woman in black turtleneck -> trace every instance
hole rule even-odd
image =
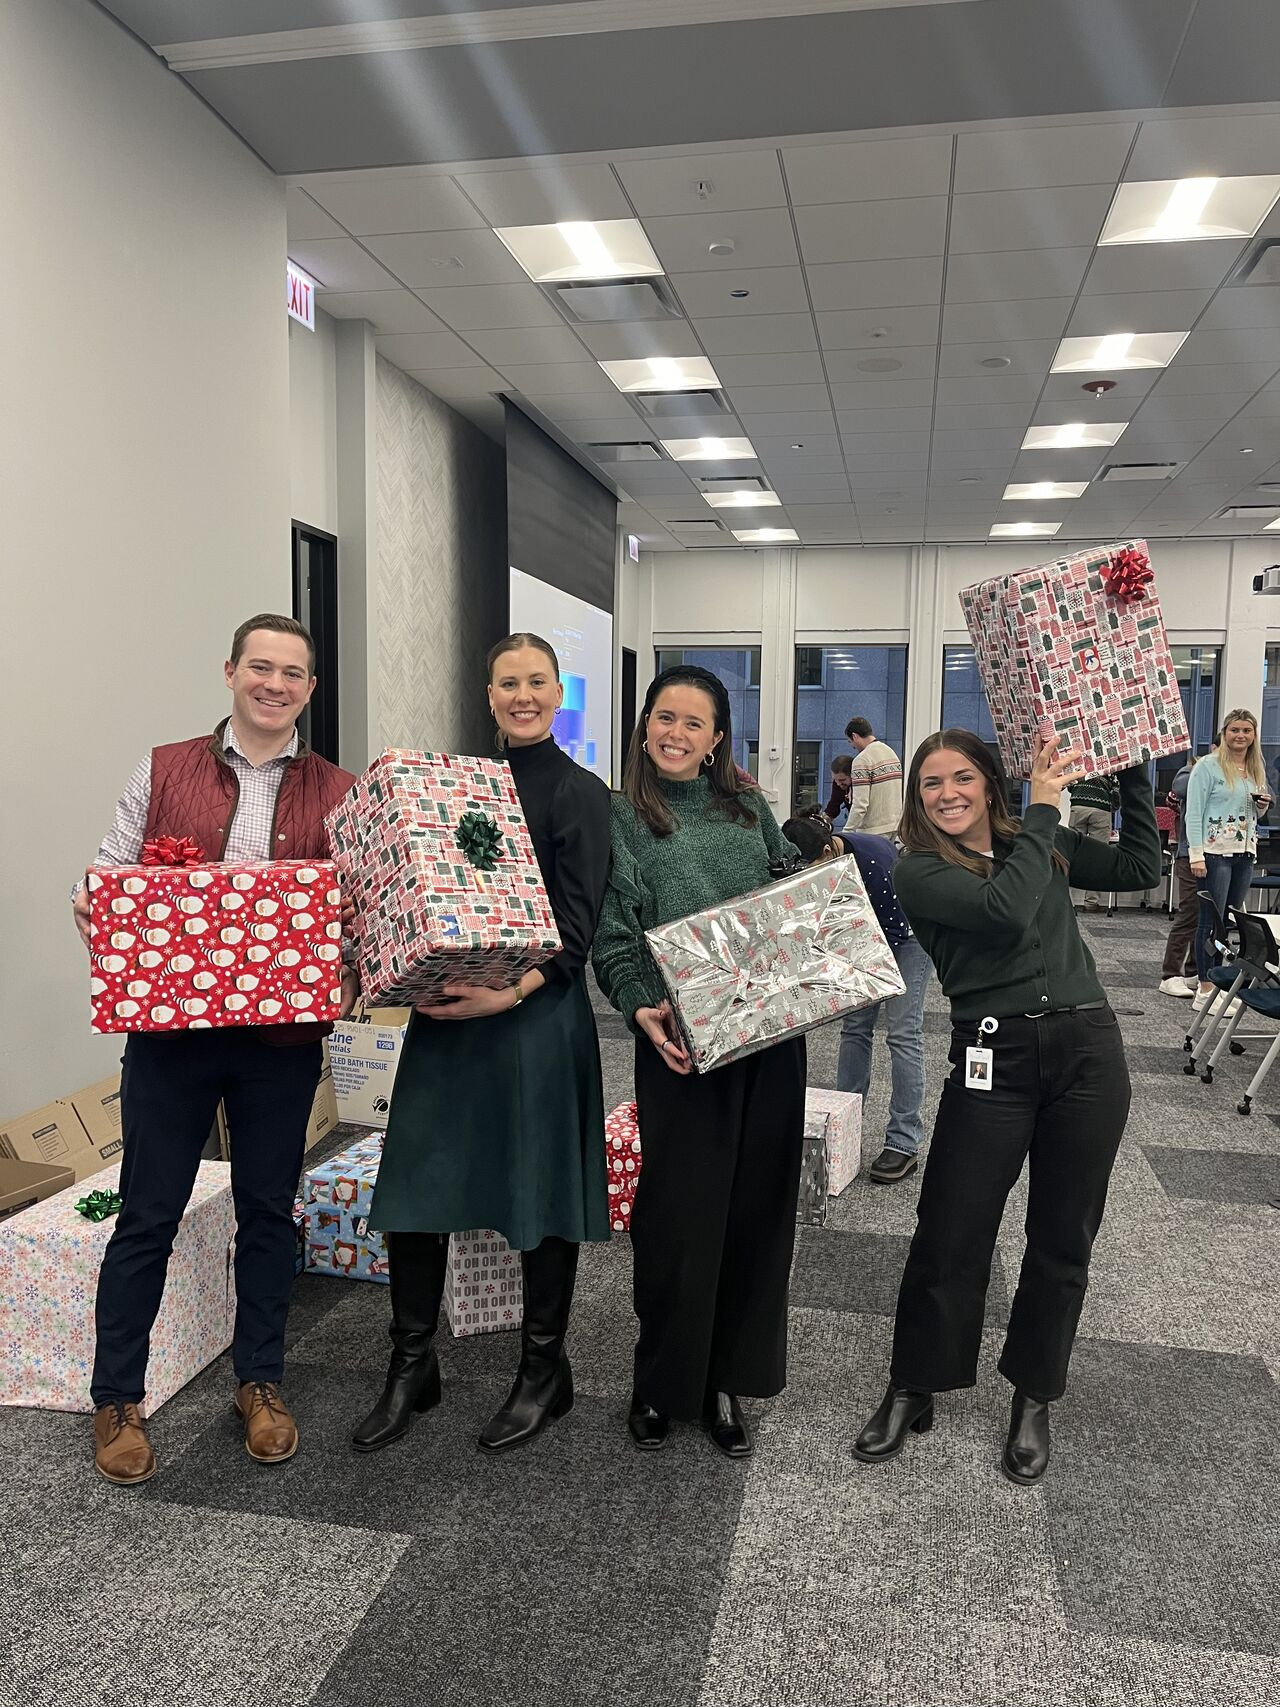
[[[489,653],[489,700],[548,892],[563,948],[557,956],[504,989],[454,986],[412,1015],[398,1072],[369,1225],[388,1236],[393,1352],[384,1394],[351,1437],[356,1450],[374,1451],[402,1435],[414,1417],[440,1400],[439,1366],[432,1345],[443,1292],[449,1232],[493,1228],[522,1253],[524,1300],[521,1361],[509,1398],[481,1432],[479,1445],[494,1451],[526,1442],[573,1405],[572,1378],[563,1345],[572,1300],[579,1242],[610,1238],[599,1048],[584,972],[605,889],[610,853],[610,798],[606,784],[571,760],[551,738],[552,723],[563,697],[555,651],[539,636],[518,633],[501,640]]]

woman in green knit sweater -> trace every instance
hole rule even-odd
[[[678,666],[657,676],[648,690],[611,813],[612,870],[594,942],[593,967],[604,993],[636,1032],[635,1086],[643,1162],[631,1223],[638,1338],[629,1428],[636,1447],[652,1450],[665,1444],[671,1419],[700,1420],[715,1445],[730,1457],[746,1457],[753,1445],[736,1396],[772,1397],[785,1385],[786,1312],[804,1125],[805,1039],[789,1038],[702,1076],[694,1075],[643,932],[757,888],[769,881],[771,861],[793,854],[760,791],[743,780],[733,761],[729,697],[718,677],[694,666]]]

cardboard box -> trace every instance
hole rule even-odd
[[[74,1209],[83,1189],[75,1185],[0,1223],[0,1297],[6,1306],[0,1317],[0,1403],[86,1413],[92,1409],[89,1386],[95,1347],[94,1309],[98,1272],[116,1218],[92,1223]],[[161,1306],[151,1336],[145,1411],[150,1414],[230,1345],[236,1311],[231,1251],[234,1215],[228,1167],[218,1162],[201,1163],[190,1201],[175,1238]],[[111,1167],[94,1182],[94,1189],[118,1190],[119,1168]]]
[[[87,1134],[92,1145],[103,1159],[101,1166],[118,1159],[123,1151],[120,1075],[116,1074],[73,1095],[69,1100]]]
[[[66,1167],[2,1158],[0,1162],[0,1222],[70,1187],[74,1182],[73,1172]]]
[[[861,1165],[862,1098],[860,1094],[820,1090],[809,1086],[806,1090],[805,1109],[805,1146],[815,1142],[824,1143],[827,1162],[827,1193],[832,1196],[839,1196],[859,1173]]]
[[[373,1023],[371,1018],[366,1020],[347,1020],[336,1024],[328,1042],[339,1118],[344,1121],[386,1129],[393,1085],[403,1049],[407,1023],[386,1025]]]
[[[61,1098],[27,1114],[6,1121],[0,1129],[0,1158],[69,1168],[76,1183],[90,1177],[118,1160],[122,1145],[119,1123],[118,1075],[68,1097]],[[86,1123],[86,1118],[93,1123],[92,1131]]]
[[[308,1152],[323,1139],[332,1135],[339,1122],[339,1113],[325,1039],[322,1071],[317,1087],[308,1124],[304,1146],[304,1153]],[[214,1131],[217,1136],[218,1153],[222,1161],[230,1161],[231,1139],[224,1105],[219,1104],[215,1120]]]

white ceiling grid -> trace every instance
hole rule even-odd
[[[711,511],[691,476],[759,476],[783,501],[764,518],[810,544],[984,539],[997,521],[1060,522],[1059,539],[1141,531],[1156,536],[1256,533],[1268,518],[1217,520],[1225,503],[1280,503],[1261,483],[1280,480],[1280,285],[1234,285],[1232,276],[1252,244],[1237,240],[1096,248],[1118,183],[1280,172],[1280,115],[1256,114],[1067,123],[848,142],[807,142],[485,171],[399,168],[292,178],[288,193],[290,256],[317,278],[322,309],[372,321],[379,351],[489,431],[500,430],[499,392],[521,394],[577,445],[708,435],[749,437],[759,461],[723,464],[662,460],[606,466],[624,492],[623,523],[652,547],[681,546],[681,521],[756,524],[762,512]],[[684,318],[589,327],[570,325],[492,232],[498,226],[628,218],[641,220]],[[709,357],[732,413],[654,423],[609,381],[597,362],[653,355]],[[1085,374],[1049,373],[1060,338],[1127,332],[1191,332],[1169,368],[1113,372],[1105,400],[1084,393]],[[1176,462],[1173,480],[1088,486],[1080,499],[1005,503],[1008,482],[1089,481],[1113,462]],[[1129,422],[1117,446],[1094,450],[1022,452],[1027,428],[1092,419]],[[1275,209],[1261,232],[1280,235]]]

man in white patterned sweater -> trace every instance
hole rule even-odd
[[[847,816],[840,829],[891,838],[896,835],[902,811],[902,761],[888,745],[875,737],[873,726],[866,718],[854,717],[846,726],[846,737],[855,750],[851,772]]]

